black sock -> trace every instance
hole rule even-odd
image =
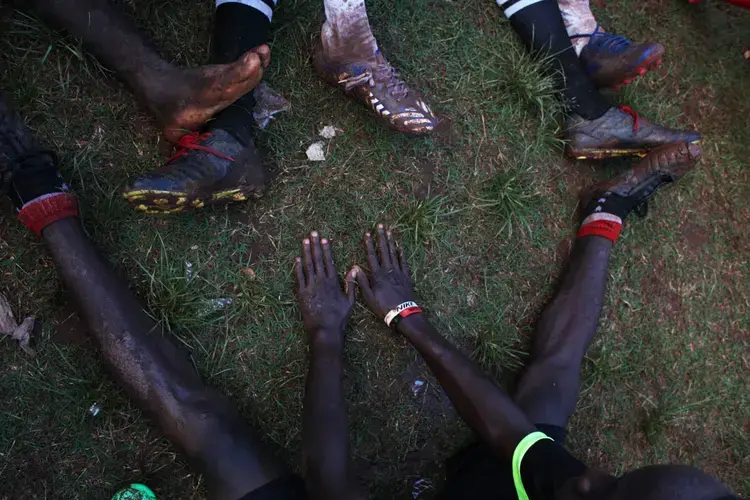
[[[611,106],[588,77],[571,44],[556,0],[538,0],[531,3],[527,0],[497,0],[524,44],[533,52],[543,51],[548,52],[559,65],[559,72],[555,71],[558,85],[570,110],[591,121],[602,116]]]
[[[257,0],[257,8],[240,3],[230,1],[219,4],[216,10],[210,63],[215,64],[224,64],[233,62],[249,50],[264,44],[267,40],[274,4],[274,0]],[[213,118],[208,126],[209,129],[218,128],[229,132],[238,138],[248,137],[252,135],[253,109],[256,102],[252,90]]]

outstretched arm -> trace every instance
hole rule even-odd
[[[330,500],[362,498],[351,473],[346,409],[342,387],[344,333],[351,314],[355,295],[355,284],[352,272],[347,275],[346,293],[341,287],[333,261],[329,241],[321,238],[317,232],[313,232],[303,240],[302,257],[296,258],[295,269],[300,307],[310,344],[310,362],[304,404],[303,439],[308,489],[314,499]]]
[[[437,378],[463,419],[484,441],[499,453],[510,458],[521,439],[535,430],[534,426],[506,393],[471,360],[440,335],[429,323],[423,314],[413,314],[399,321],[395,330],[405,337],[420,353]],[[356,274],[364,299],[372,311],[380,318],[385,318],[389,311],[403,303],[414,299],[407,263],[402,253],[397,252],[391,233],[386,234],[383,225],[378,225],[377,236],[377,252],[371,233],[364,235],[370,270],[370,279],[360,270]]]

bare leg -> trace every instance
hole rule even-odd
[[[0,93],[0,158],[0,192],[7,192],[17,209],[20,221],[45,240],[66,285],[78,302],[103,359],[117,379],[139,406],[149,411],[169,439],[184,450],[200,472],[204,472],[211,497],[234,500],[284,474],[284,469],[264,448],[229,400],[203,382],[186,355],[171,342],[144,311],[126,284],[116,276],[108,264],[101,258],[81,227],[75,197],[70,194],[58,170],[55,155],[38,144],[21,118]]]
[[[125,81],[164,128],[167,138],[175,141],[187,131],[198,129],[210,118],[257,86],[262,76],[263,66],[269,59],[270,53],[265,45],[247,53],[231,64],[212,65],[196,68],[178,68],[163,60],[138,32],[133,24],[106,0],[31,0],[27,3],[37,13],[53,25],[66,29],[75,36],[81,38],[89,49],[107,66],[112,69]]]
[[[285,474],[284,468],[262,445],[254,432],[243,420],[232,403],[215,389],[206,385],[195,371],[186,354],[160,332],[152,319],[145,313],[124,282],[118,279],[87,238],[77,218],[60,219],[44,229],[43,235],[66,285],[76,298],[86,319],[103,358],[119,382],[139,405],[149,410],[169,439],[183,449],[198,469],[205,474],[211,497],[230,500],[238,498]]]
[[[589,0],[558,0],[558,5],[560,9],[565,26],[569,36],[581,35],[594,33],[598,24],[590,8]],[[576,38],[571,38],[571,42],[577,54],[580,56],[582,50],[589,43],[590,37],[578,37]],[[605,32],[600,26],[599,31]]]
[[[645,208],[650,197],[661,187],[676,181],[696,166],[701,154],[700,146],[692,144],[673,144],[654,150],[633,168],[610,180],[596,185],[590,192],[590,201],[585,203],[584,218],[573,250],[570,264],[562,280],[558,293],[542,314],[534,337],[530,362],[519,383],[514,399],[534,424],[545,424],[565,427],[576,406],[580,383],[581,363],[588,347],[596,332],[604,296],[610,252],[614,241],[618,238],[624,220],[633,210]]]
[[[613,244],[609,239],[593,236],[577,240],[574,248],[569,267],[562,281],[559,292],[544,311],[538,325],[533,342],[531,361],[521,379],[515,397],[516,403],[521,407],[533,423],[565,427],[576,406],[579,391],[581,362],[590,343],[595,335],[604,297],[610,251]]]
[[[354,57],[363,58],[372,62],[376,62],[375,57],[378,50],[377,42],[371,30],[364,0],[324,0],[326,19],[322,31],[322,44],[327,54],[334,58],[350,59]]]

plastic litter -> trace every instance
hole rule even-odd
[[[412,384],[411,388],[412,392],[415,397],[419,396],[423,391],[425,387],[425,381],[424,381],[420,379],[416,379]]]
[[[224,309],[229,306],[233,303],[233,298],[218,298],[205,301],[203,307],[200,312],[200,316],[205,316]]]
[[[340,129],[335,128],[337,127],[331,125],[327,125],[320,130],[319,135],[325,139],[331,139],[337,135],[340,130]]]
[[[257,124],[261,129],[265,129],[271,121],[276,120],[275,115],[291,109],[291,103],[284,98],[281,94],[263,82],[262,81],[254,91],[254,95],[256,99],[256,104],[253,110],[253,116]]]
[[[325,150],[324,152],[325,143],[321,141],[313,143],[309,146],[306,152],[307,156],[310,161],[325,161]]]
[[[420,496],[426,492],[431,490],[434,488],[433,484],[431,480],[424,478],[422,478],[415,481],[413,485],[412,494],[413,500],[417,500]]]
[[[5,296],[0,293],[0,333],[8,336],[17,341],[22,350],[29,355],[34,356],[35,352],[29,345],[31,335],[35,325],[35,318],[32,316],[26,317],[20,325],[16,321],[11,308],[10,304]]]
[[[96,402],[92,404],[88,410],[89,414],[94,417],[96,417],[100,412],[102,408]]]

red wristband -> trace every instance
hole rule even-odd
[[[390,325],[394,329],[398,323],[405,318],[414,314],[423,313],[422,307],[415,306],[404,309],[398,315],[394,317]]]
[[[24,205],[18,214],[18,218],[26,227],[39,236],[41,236],[42,230],[50,224],[64,218],[79,216],[77,197],[68,193],[59,192],[40,197]]]

